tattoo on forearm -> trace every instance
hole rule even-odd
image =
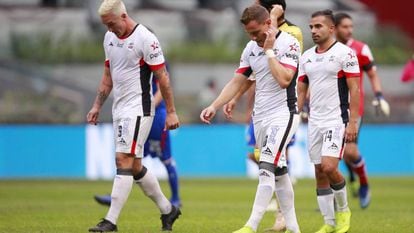
[[[98,91],[97,99],[97,103],[100,105],[103,105],[109,94],[104,91]]]

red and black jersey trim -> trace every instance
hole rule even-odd
[[[297,114],[298,112],[297,105],[296,86],[296,82],[298,74],[298,70],[297,69],[289,85],[286,89],[287,101],[287,105],[291,114]]]
[[[151,114],[151,80],[152,72],[150,66],[141,59],[140,64],[140,81],[142,92],[142,108],[143,116],[150,116]]]
[[[345,74],[341,74],[343,75],[340,77],[338,77],[337,81],[339,97],[340,102],[341,116],[343,123],[347,123],[349,120],[349,113],[348,115],[349,103],[348,99],[349,97],[349,89],[347,83]]]
[[[134,154],[135,156],[136,150],[135,152],[136,146],[136,145],[138,138],[139,128],[140,130],[141,117],[139,116],[137,116],[136,124],[135,126],[133,139],[131,149],[131,154]]]
[[[368,71],[372,69],[375,65],[375,63],[373,62],[369,62],[371,63],[362,66],[362,68],[364,71]]]
[[[277,165],[280,158],[281,154],[283,150],[287,144],[287,139],[292,128],[293,122],[294,114],[290,114],[289,121],[283,136],[274,161],[274,164]]]
[[[251,75],[253,71],[252,71],[251,67],[242,67],[238,69],[237,68],[236,73],[237,73],[241,74],[247,77],[251,77],[249,76]]]

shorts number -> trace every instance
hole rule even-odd
[[[324,138],[324,142],[329,141],[333,140],[332,139],[332,130],[329,130],[325,133]]]

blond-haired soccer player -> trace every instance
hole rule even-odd
[[[104,0],[99,9],[102,22],[108,29],[104,39],[105,63],[103,77],[98,90],[98,94],[91,109],[87,115],[87,121],[91,124],[97,124],[100,110],[111,91],[113,90],[114,100],[112,108],[114,134],[115,132],[116,164],[117,170],[111,195],[111,205],[105,218],[94,227],[90,228],[89,232],[108,232],[117,231],[117,221],[120,213],[130,193],[134,182],[139,185],[142,190],[157,206],[161,212],[162,230],[170,231],[174,222],[181,213],[179,208],[173,206],[164,195],[155,176],[142,165],[143,150],[144,144],[148,136],[153,120],[155,111],[151,83],[153,73],[158,77],[161,92],[166,104],[167,112],[165,123],[165,129],[174,129],[179,127],[179,120],[176,114],[168,73],[165,67],[163,53],[157,38],[144,26],[135,22],[127,13],[124,3],[120,0]]]
[[[349,231],[351,214],[348,204],[345,180],[338,168],[339,161],[342,157],[346,141],[355,142],[358,128],[359,88],[359,79],[360,73],[357,59],[353,50],[347,46],[337,41],[334,36],[335,30],[334,18],[331,10],[326,10],[313,13],[309,24],[315,46],[305,51],[300,60],[298,84],[299,96],[298,105],[301,110],[309,87],[310,97],[310,111],[308,125],[308,149],[311,160],[314,164],[315,170],[317,194],[317,201],[325,223],[317,233],[343,233]],[[334,206],[334,199],[336,204],[336,217]]]
[[[256,90],[253,115],[254,128],[258,146],[260,144],[259,183],[251,214],[245,226],[234,232],[239,233],[255,233],[273,193],[277,192],[281,205],[282,210],[285,214],[287,228],[287,232],[300,232],[295,213],[293,188],[288,175],[285,153],[287,145],[298,126],[299,120],[296,103],[296,82],[294,78],[297,68],[300,52],[299,43],[294,37],[271,26],[270,16],[267,10],[261,6],[256,4],[245,9],[242,15],[241,20],[245,30],[251,39],[246,46],[242,54],[240,64],[233,78],[224,88],[219,96],[206,108],[201,112],[200,117],[203,122],[210,124],[218,109],[236,95],[242,85],[253,71],[256,75]]]

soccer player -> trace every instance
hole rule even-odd
[[[274,191],[280,200],[282,212],[286,218],[287,232],[300,232],[296,217],[294,205],[294,193],[287,171],[287,165],[285,156],[286,146],[299,125],[299,117],[296,104],[296,81],[294,77],[297,69],[300,52],[299,42],[289,34],[272,27],[269,12],[263,7],[256,4],[245,9],[242,15],[241,20],[245,30],[251,39],[242,53],[240,65],[231,81],[225,86],[220,94],[213,103],[201,112],[200,117],[203,122],[210,124],[218,108],[232,99],[253,71],[256,75],[256,86],[253,117],[254,127],[257,143],[260,147],[259,181],[251,215],[245,226],[234,233],[251,233],[256,231]]]
[[[272,25],[276,27],[280,30],[288,33],[295,37],[298,41],[300,45],[301,51],[303,51],[303,38],[301,29],[297,26],[285,19],[286,4],[285,0],[256,0],[255,3],[260,5],[266,8],[270,14]],[[249,80],[251,81],[246,83],[232,100],[228,103],[223,106],[223,112],[227,118],[232,118],[232,111],[240,98],[248,89],[248,103],[253,102],[254,96],[250,93],[253,88],[254,90],[254,77],[250,77]],[[254,149],[256,145],[253,122],[251,119],[248,128],[246,132],[247,144],[249,149],[248,154],[249,159],[257,163],[258,163],[260,152],[258,152],[258,149]],[[283,231],[286,227],[285,220],[282,213],[276,201],[276,213],[275,222],[271,228],[267,229],[267,231]],[[292,140],[288,144],[286,150],[286,156],[288,160],[288,153],[289,149],[294,143],[295,135],[293,135]],[[252,107],[249,103],[248,107],[249,111]],[[270,204],[273,205],[273,200]]]
[[[363,70],[367,73],[374,93],[375,93],[376,99],[374,103],[377,109],[377,113],[381,112],[384,115],[388,116],[390,112],[388,103],[385,100],[382,94],[381,82],[376,71],[376,67],[374,63],[373,57],[368,45],[352,38],[353,32],[353,24],[351,16],[345,13],[335,13],[336,39],[340,42],[347,45],[355,51],[361,72],[360,75],[360,95],[359,122],[359,129],[361,125],[364,108]],[[367,208],[370,202],[370,195],[368,183],[368,179],[365,162],[358,149],[357,142],[358,141],[347,143],[344,153],[344,159],[346,163],[351,169],[350,173],[351,177],[350,181],[352,182],[352,176],[353,172],[357,174],[359,178],[360,186],[358,192],[361,208]]]
[[[158,81],[155,76],[152,80],[153,94],[154,96],[155,114],[152,126],[147,140],[144,145],[144,157],[149,155],[153,158],[158,157],[164,165],[167,171],[169,183],[171,191],[171,195],[170,202],[174,205],[180,207],[181,205],[181,201],[179,195],[179,188],[178,177],[176,169],[175,162],[172,157],[171,152],[171,146],[169,130],[164,130],[166,115],[166,107],[165,103],[162,98],[162,95],[159,89]],[[111,195],[95,195],[95,199],[98,203],[109,206],[111,202]]]
[[[308,125],[308,149],[311,160],[315,166],[317,201],[325,223],[317,232],[322,233],[336,232],[341,233],[347,232],[350,226],[351,212],[348,205],[345,180],[337,167],[343,153],[345,142],[355,142],[358,129],[359,87],[359,79],[360,73],[357,59],[353,50],[347,46],[335,40],[334,34],[335,30],[334,16],[330,9],[313,13],[309,24],[315,46],[305,51],[300,60],[298,89],[299,93],[298,105],[301,110],[309,87],[310,94],[310,111]],[[336,204],[336,215],[335,217],[334,199]]]
[[[112,107],[113,123],[115,133],[116,163],[117,170],[111,195],[111,205],[105,218],[94,227],[90,228],[89,232],[106,232],[117,231],[117,221],[122,208],[126,202],[134,182],[138,184],[142,190],[157,206],[161,212],[162,230],[167,231],[172,230],[172,225],[181,213],[179,209],[170,203],[163,193],[155,176],[142,165],[143,150],[144,144],[147,138],[153,121],[155,109],[151,86],[152,72],[158,79],[161,92],[166,104],[167,114],[164,129],[174,129],[179,127],[179,120],[175,110],[173,95],[168,76],[164,63],[163,53],[157,38],[144,26],[137,23],[128,16],[124,3],[120,0],[104,0],[99,9],[102,22],[108,29],[104,39],[105,63],[103,77],[98,90],[98,94],[91,109],[87,115],[87,121],[91,124],[97,124],[100,110],[111,91],[114,90],[114,102]]]

